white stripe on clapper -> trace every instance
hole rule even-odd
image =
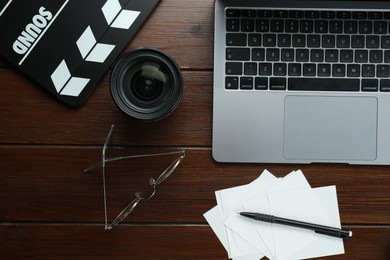
[[[53,18],[49,23],[48,25],[43,31],[31,47],[28,52],[27,52],[19,63],[19,65],[21,65],[31,52],[43,36],[56,19],[60,13],[61,13],[63,9],[67,4],[69,1],[70,0],[66,0],[59,10]]]

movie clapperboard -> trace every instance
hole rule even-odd
[[[160,0],[30,0],[0,0],[0,55],[26,74],[54,95],[63,102],[71,106],[81,106],[87,99],[96,87],[101,79],[124,48],[135,35],[138,30],[157,5]]]

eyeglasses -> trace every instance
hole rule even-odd
[[[172,152],[161,153],[141,155],[123,156],[108,158],[106,157],[106,153],[107,147],[112,138],[113,131],[115,126],[111,124],[111,128],[106,138],[103,148],[101,161],[86,168],[84,172],[90,171],[100,166],[102,167],[103,187],[104,206],[105,222],[105,229],[107,230],[111,229],[125,219],[134,209],[141,201],[146,201],[151,199],[155,195],[158,185],[171,175],[171,174],[185,157],[185,151],[181,150]],[[106,163],[120,160],[133,158],[152,157],[164,155],[169,155],[171,154],[179,154],[179,157],[172,162],[160,175],[157,179],[150,178],[149,183],[152,187],[152,191],[149,196],[144,196],[139,192],[135,192],[135,197],[116,217],[111,224],[108,223],[107,210],[107,203],[106,182],[105,173]]]

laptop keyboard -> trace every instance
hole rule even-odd
[[[270,90],[287,91],[337,91],[360,92],[390,92],[390,12],[379,11],[313,10],[264,9],[260,10],[246,9],[226,9],[226,38],[225,89],[234,90],[252,90],[263,91]]]

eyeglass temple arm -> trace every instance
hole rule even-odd
[[[102,151],[102,156],[100,161],[92,165],[85,169],[84,168],[84,172],[87,172],[94,169],[95,168],[99,166],[101,166],[104,168],[107,161],[106,156],[106,151],[108,144],[110,141],[112,137],[112,134],[115,126],[116,125],[112,124],[109,132],[104,143]]]
[[[108,135],[107,136],[103,147],[102,154],[102,160],[101,162],[103,167],[105,167],[106,159],[106,149],[108,145],[109,141],[110,142],[114,128],[114,124],[112,124]]]
[[[150,154],[140,155],[120,156],[116,157],[108,158],[105,159],[105,163],[110,162],[117,161],[125,159],[137,158],[148,157],[159,156],[163,155],[176,154],[180,153],[182,158],[186,157],[185,156],[185,152],[184,150],[180,150],[180,151],[171,152],[163,153]],[[102,161],[100,161],[90,166],[83,171],[86,172],[87,172],[92,170],[98,167],[102,166]]]

